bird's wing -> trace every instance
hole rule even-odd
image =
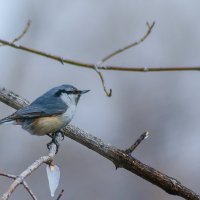
[[[60,104],[56,105],[52,102],[48,102],[48,103],[40,105],[41,104],[36,104],[34,103],[30,105],[20,109],[14,113],[12,118],[14,119],[25,118],[45,117],[46,116],[55,116],[63,113],[67,110],[68,106],[61,102]]]

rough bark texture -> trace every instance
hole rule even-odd
[[[102,140],[76,127],[72,125],[69,125],[62,130],[65,135],[66,136],[76,141],[94,151],[113,162],[116,168],[123,168],[128,170],[146,180],[159,187],[168,193],[173,195],[177,195],[186,199],[191,200],[195,200],[200,199],[200,196],[195,193],[191,190],[184,186],[177,180],[162,173],[151,167],[144,164],[138,160],[129,155],[123,150],[117,148],[113,146],[105,144]],[[28,101],[10,91],[9,91],[4,88],[0,88],[0,101],[16,109],[18,109],[26,105],[28,105]]]

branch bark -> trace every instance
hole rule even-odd
[[[30,195],[31,196],[33,200],[37,200],[37,198],[34,194],[31,189],[25,181],[22,181],[21,183]],[[17,176],[9,174],[4,173],[0,171],[0,176],[2,176],[13,179],[15,180],[17,177]]]
[[[147,31],[143,37],[139,40],[121,48],[109,54],[102,59],[95,65],[94,69],[97,73],[99,76],[102,83],[102,84],[104,91],[108,97],[111,97],[112,95],[112,89],[107,90],[105,83],[104,78],[102,74],[99,70],[100,67],[103,66],[103,62],[104,63],[113,57],[129,49],[138,45],[144,41],[150,34],[155,24],[155,22],[154,22],[151,24],[149,24],[148,22],[146,23],[148,28]]]
[[[143,67],[138,67],[134,66],[132,67],[107,65],[105,66],[99,66],[97,67],[96,64],[90,63],[81,62],[79,61],[66,58],[63,58],[59,56],[50,54],[51,53],[46,53],[46,52],[31,48],[26,46],[14,44],[12,41],[10,42],[6,40],[0,39],[0,43],[7,46],[27,52],[45,57],[59,62],[62,64],[68,64],[73,65],[77,67],[81,67],[91,69],[95,70],[93,69],[97,68],[98,70],[108,70],[119,71],[138,72],[160,72],[179,71],[200,71],[200,66],[187,66],[161,67],[151,67],[147,66]],[[120,53],[122,49],[118,50],[116,51]],[[112,56],[116,55],[117,54],[112,54]],[[105,60],[106,59],[107,60],[106,56],[104,59]],[[150,34],[147,31],[148,35]],[[110,54],[109,57],[110,59]]]
[[[35,161],[25,170],[18,176],[16,178],[13,183],[12,183],[8,189],[3,195],[0,200],[7,200],[15,190],[20,184],[24,183],[24,179],[32,174],[32,172],[36,170],[38,168],[44,163],[51,162],[54,157],[56,153],[56,145],[54,144],[52,144],[48,155],[47,156],[43,156],[39,158],[39,159]],[[33,199],[38,199],[34,196],[32,196]],[[27,186],[26,182],[25,185],[26,186]]]
[[[31,24],[31,20],[28,20],[28,21],[24,29],[21,34],[17,36],[17,37],[13,39],[12,43],[14,43],[18,41],[23,37],[24,37],[24,36],[28,31]],[[5,44],[1,44],[0,47],[3,46],[5,46]]]
[[[82,62],[70,59],[59,57],[61,56],[54,55],[35,49],[20,45],[17,45],[11,42],[1,39],[0,38],[0,43],[10,47],[28,52],[34,54],[42,56],[59,62],[62,64],[69,64],[73,65],[77,67],[81,67],[95,70],[93,69],[97,66],[95,64]],[[114,66],[108,65],[106,66],[100,66],[99,65],[98,70],[107,70],[120,71],[139,72],[158,72],[177,71],[200,71],[200,66],[183,66],[165,67],[166,66],[160,67],[147,67],[149,66],[141,67],[135,67],[137,66],[132,67],[120,66]]]
[[[72,139],[94,151],[106,158],[112,162],[113,162],[116,168],[123,168],[137,175],[153,184],[157,186],[165,191],[170,194],[179,196],[189,200],[199,200],[200,196],[185,186],[175,179],[162,173],[155,169],[149,166],[144,164],[135,158],[130,155],[128,155],[125,151],[113,146],[106,144],[100,139],[78,128],[73,125],[69,125],[62,130],[65,135],[66,136]],[[23,106],[28,105],[28,101],[10,91],[9,91],[4,88],[0,88],[0,100],[6,104],[16,109],[21,108]]]

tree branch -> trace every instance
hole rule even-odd
[[[141,43],[148,37],[152,30],[155,24],[155,22],[154,22],[151,24],[150,24],[147,22],[146,24],[148,29],[147,30],[147,31],[143,37],[139,40],[126,46],[115,51],[111,53],[105,57],[101,60],[101,64],[113,57],[131,48],[140,44]]]
[[[21,34],[14,39],[13,38],[12,43],[14,43],[20,40],[28,31],[31,24],[31,20],[28,20],[28,21],[24,29]],[[0,47],[3,46],[5,46],[5,44],[1,44]]]
[[[103,75],[99,70],[98,67],[101,65],[97,64],[94,66],[94,69],[98,75],[101,81],[104,91],[108,97],[111,97],[112,95],[112,89],[109,89],[109,92],[106,87],[105,82]]]
[[[170,194],[179,196],[189,200],[199,200],[200,196],[180,183],[180,182],[173,178],[166,175],[151,167],[144,164],[138,160],[131,156],[125,153],[125,151],[113,146],[105,144],[102,140],[72,125],[69,125],[63,129],[62,128],[63,133],[68,137],[89,148],[106,158],[112,162],[113,162],[116,167],[120,167],[128,170],[153,184],[157,186],[165,191]],[[1,101],[14,108],[18,109],[26,105],[27,105],[27,101],[20,97],[9,91],[4,88],[0,88],[0,101]],[[19,177],[12,185],[16,187],[16,184],[20,184],[22,180],[21,178],[30,175],[28,171],[29,167],[26,172],[27,173],[23,172]],[[38,168],[38,162],[43,163],[43,160],[51,159],[51,156],[45,156],[47,157],[42,157],[43,159],[39,161],[35,162],[31,165],[34,170]],[[5,194],[11,194],[12,190],[10,190]],[[6,198],[2,199],[3,200]]]
[[[37,198],[33,193],[31,189],[25,181],[22,181],[21,183],[30,195],[31,196],[33,200],[37,200]],[[13,179],[15,180],[17,177],[17,176],[9,174],[8,174],[1,172],[0,171],[0,176],[2,176]]]
[[[25,178],[31,175],[32,172],[34,171],[44,163],[47,163],[51,161],[54,157],[56,153],[56,146],[55,144],[51,144],[50,150],[48,155],[47,156],[43,156],[30,165],[27,169],[23,171],[20,175],[16,177],[15,181],[13,182],[9,188],[6,193],[4,193],[0,200],[7,200],[17,187],[21,184],[23,184],[25,188],[27,185],[24,181]],[[0,88],[0,101],[8,105],[13,108],[18,109],[29,104],[28,101],[18,95],[14,94],[13,92],[9,91],[4,88]],[[58,136],[57,141],[58,139],[58,142],[62,140],[61,136]],[[10,178],[12,178],[11,175]]]
[[[124,47],[114,51],[114,52],[111,53],[106,56],[94,66],[94,70],[96,71],[99,76],[102,83],[102,84],[104,91],[108,97],[111,97],[112,95],[112,89],[107,90],[104,79],[103,75],[99,70],[100,67],[103,66],[103,62],[104,63],[113,57],[131,48],[140,44],[141,43],[148,37],[152,30],[155,24],[155,22],[154,22],[151,24],[149,24],[148,22],[146,23],[148,28],[147,31],[143,37],[139,40]],[[106,68],[106,66],[103,67]]]
[[[26,177],[30,176],[33,171],[34,171],[44,163],[46,163],[52,160],[54,157],[56,153],[56,145],[54,144],[52,144],[49,152],[48,156],[43,156],[34,162],[25,170],[18,176],[8,189],[7,192],[4,193],[0,200],[7,200],[17,187],[18,186],[23,182]]]
[[[17,49],[22,50],[27,52],[45,57],[59,62],[62,64],[69,64],[73,65],[77,67],[81,67],[91,69],[95,69],[96,65],[96,64],[82,62],[70,59],[60,57],[60,56],[50,54],[39,50],[24,46],[14,44],[12,40],[11,42],[1,39],[0,38],[0,43],[7,46]],[[139,67],[113,66],[110,65],[106,66],[98,66],[97,69],[100,70],[109,70],[120,71],[139,72],[156,72],[175,71],[200,71],[200,66],[184,66],[164,67],[146,67],[148,66],[143,67]],[[138,45],[134,43],[132,44],[127,46],[121,49],[120,49],[113,53],[105,57],[102,61],[106,60],[111,57],[121,52],[121,50],[126,49],[131,47],[128,46],[133,46]],[[144,37],[139,41],[135,43],[140,43],[148,36],[152,29],[154,25],[154,22],[152,25],[146,24],[149,28],[147,32]]]
[[[151,23],[153,24],[146,23],[148,28],[147,31],[142,38],[137,41],[117,50],[111,53],[106,56],[100,61],[98,63],[94,64],[85,63],[68,59],[64,59],[64,58],[41,51],[27,47],[21,45],[17,45],[13,43],[19,40],[25,35],[29,28],[31,23],[29,19],[25,28],[21,34],[16,38],[12,41],[10,42],[0,39],[1,46],[5,46],[5,45],[18,49],[31,53],[39,55],[54,60],[61,62],[63,64],[65,63],[74,65],[74,66],[87,68],[94,69],[97,73],[101,81],[104,91],[108,97],[112,97],[112,89],[107,89],[103,75],[100,71],[101,70],[111,70],[120,71],[141,72],[148,72],[179,71],[195,71],[200,70],[200,67],[165,67],[161,68],[149,67],[138,67],[140,68],[135,67],[131,67],[111,66],[103,66],[103,63],[110,59],[111,58],[131,48],[140,44],[141,43],[148,37],[152,30],[155,24],[155,22]]]
[[[149,134],[149,132],[144,132],[144,133],[140,135],[140,136],[133,145],[132,145],[127,149],[125,151],[128,155],[132,155],[131,154],[138,146],[142,141],[148,138]]]
[[[56,200],[60,200],[63,195],[64,191],[64,189],[62,189],[59,195]]]

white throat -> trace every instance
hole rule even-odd
[[[63,120],[66,121],[64,122],[68,124],[72,119],[74,115],[76,110],[76,106],[75,97],[73,94],[68,95],[64,93],[62,95],[61,93],[60,99],[61,97],[62,101],[66,103],[68,107],[65,113],[62,114]]]
[[[65,102],[69,107],[72,103],[74,106],[76,104],[75,100],[75,96],[73,94],[69,94],[69,95],[65,93],[62,93],[60,97],[64,103]]]

